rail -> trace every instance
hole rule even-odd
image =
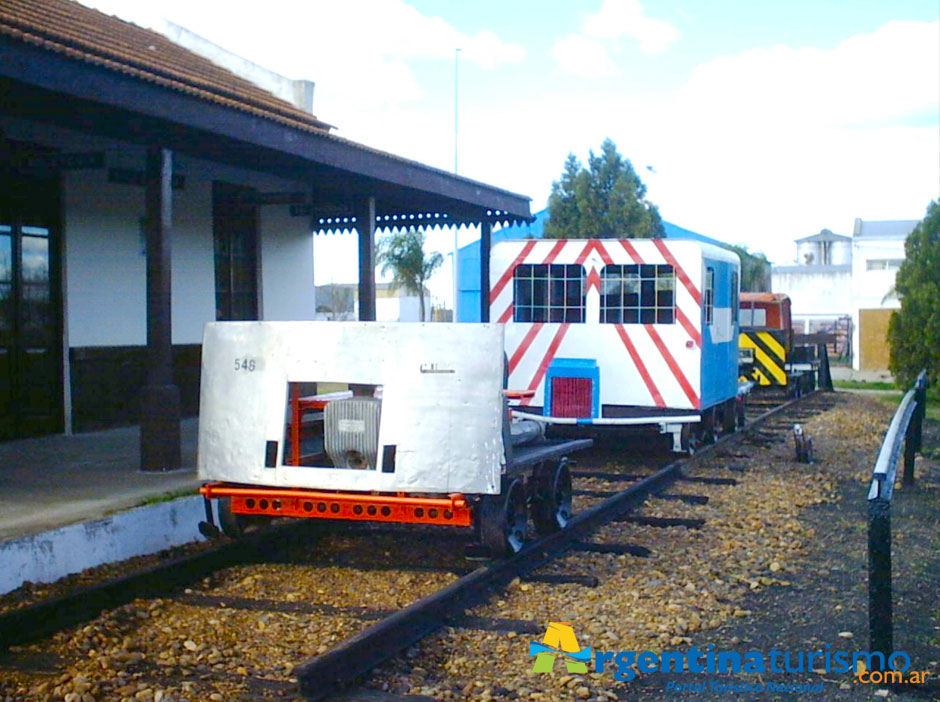
[[[339,689],[446,624],[448,619],[488,599],[492,593],[513,579],[532,571],[562,554],[576,542],[619,515],[630,511],[652,494],[661,492],[681,476],[685,460],[675,461],[572,518],[565,529],[528,544],[515,555],[479,568],[442,589],[412,604],[342,642],[331,650],[297,665],[291,674],[298,679],[301,694],[311,700],[320,700],[337,693]],[[769,409],[748,423],[744,430],[752,429],[760,423],[802,401],[807,395]],[[705,454],[742,436],[741,431],[720,438],[716,443],[704,447],[699,453]]]
[[[893,653],[892,577],[891,552],[891,501],[897,476],[897,470],[903,443],[904,463],[902,486],[914,485],[914,454],[921,449],[922,427],[926,401],[926,370],[922,370],[911,389],[906,393],[894,415],[885,436],[874,467],[868,495],[869,614],[870,651],[880,651],[886,659]]]

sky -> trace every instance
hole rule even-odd
[[[921,219],[929,202],[940,195],[940,2],[929,0],[577,0],[561,3],[527,0],[344,0],[340,2],[281,0],[161,0],[81,0],[86,4],[154,29],[167,19],[284,76],[315,81],[314,112],[342,136],[440,168],[458,173],[532,198],[531,212],[542,210],[570,152],[583,161],[609,137],[633,164],[664,219],[697,232],[765,253],[775,263],[795,260],[795,239],[827,229],[850,236],[855,219]],[[355,236],[316,237],[315,264],[317,284],[356,281]],[[452,231],[429,231],[427,248],[447,254],[455,245]],[[433,295],[450,301],[450,256],[431,285]],[[467,229],[458,235],[461,245],[475,237]]]

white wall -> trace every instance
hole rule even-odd
[[[850,314],[852,309],[852,272],[849,268],[832,270],[828,267],[822,271],[819,266],[789,266],[780,268],[776,267],[772,268],[772,291],[789,295],[791,299],[791,315],[795,317],[812,314],[816,315],[835,316]]]
[[[142,345],[146,343],[146,261],[141,220],[144,215],[144,190],[139,186],[108,183],[106,170],[68,172],[65,180],[67,263],[67,318],[70,346]],[[215,320],[214,254],[212,228],[212,181],[216,179],[256,187],[262,192],[302,189],[295,184],[178,156],[174,168],[185,176],[185,188],[174,191],[171,247],[173,344],[201,344],[204,323]],[[260,207],[262,319],[301,320],[314,318],[313,245],[307,217],[290,217],[287,204]],[[124,166],[142,169],[142,150],[132,156]],[[109,154],[109,163],[117,157]]]
[[[376,317],[377,321],[421,322],[420,313],[420,303],[417,295],[408,295],[400,297],[395,296],[389,297],[379,297],[376,301]],[[425,313],[429,321],[431,309],[430,298],[426,296],[425,303]],[[358,311],[358,302],[356,310]]]
[[[869,271],[867,261],[875,259],[905,259],[904,238],[880,239],[869,240],[856,238],[853,242],[853,268],[854,304],[852,312],[853,318],[853,369],[860,370],[860,349],[859,309],[900,309],[900,303],[893,291],[897,269]]]
[[[313,261],[313,238],[309,226],[309,219],[305,217],[290,217],[289,206],[273,205],[261,208],[262,319],[270,321],[313,320],[316,315],[316,302]]]
[[[212,227],[212,192],[211,182],[189,176],[184,190],[174,192],[173,226],[171,244],[171,292],[172,344],[201,344],[204,323],[215,319],[214,249]]]
[[[140,221],[143,214],[143,190],[138,187],[109,184],[105,170],[67,172],[64,179],[66,262],[67,289],[66,314],[69,344],[73,347],[89,346],[140,345],[146,341],[145,290],[146,265]]]

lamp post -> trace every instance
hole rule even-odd
[[[458,170],[458,100],[459,93],[458,72],[460,47],[455,49],[454,74],[454,173],[457,174]],[[457,322],[457,311],[459,290],[458,277],[458,267],[457,263],[458,255],[458,227],[454,225],[453,230],[454,241],[453,246],[452,273],[453,279],[453,304],[452,321]]]

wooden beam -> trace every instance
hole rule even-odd
[[[490,306],[489,302],[490,290],[490,256],[492,241],[492,232],[493,226],[491,222],[485,221],[480,224],[481,230],[480,268],[481,312],[481,322],[490,322]]]
[[[173,381],[173,372],[171,304],[171,253],[170,236],[172,216],[172,151],[152,145],[147,151],[145,179],[146,247],[147,261],[146,284],[147,335],[148,357],[146,385],[141,389],[140,442],[141,471],[169,471],[181,468],[180,429],[180,393]]]
[[[359,321],[376,321],[375,258],[375,200],[374,196],[368,196],[355,206],[356,227],[358,234],[359,270],[358,294],[359,314]]]

